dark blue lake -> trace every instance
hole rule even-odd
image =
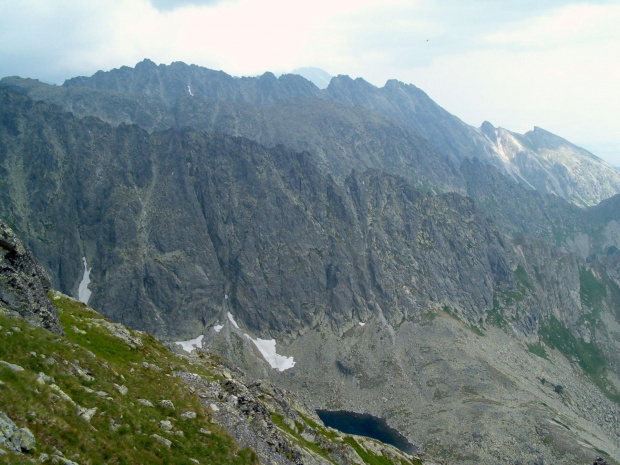
[[[392,445],[404,452],[410,454],[419,452],[418,448],[407,440],[401,433],[387,425],[386,420],[369,414],[362,414],[345,411],[316,410],[317,414],[326,426],[336,429],[344,433],[364,436],[376,439],[388,444]]]

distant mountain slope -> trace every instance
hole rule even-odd
[[[557,195],[580,206],[593,205],[620,192],[620,173],[601,159],[553,134],[538,128],[523,136],[501,129],[496,130],[486,121],[480,129],[473,128],[447,112],[416,87],[393,80],[388,81],[383,88],[378,88],[361,79],[352,80],[347,76],[339,76],[332,80],[325,92],[328,98],[353,106],[359,105],[374,109],[398,121],[427,138],[438,152],[450,156],[453,161],[460,164],[464,158],[478,158],[496,167],[514,179],[539,190]]]
[[[330,74],[319,68],[311,67],[304,67],[302,68],[298,68],[290,72],[290,74],[296,74],[301,76],[308,80],[314,84],[320,89],[324,89],[327,88],[332,78]]]
[[[486,121],[481,127],[481,132],[491,143],[495,151],[504,162],[514,167],[522,178],[538,190],[557,195],[577,205],[586,206],[595,204],[618,193],[620,182],[619,172],[610,165],[587,151],[549,132],[537,127],[523,135],[517,134],[501,128],[494,128]]]
[[[402,319],[405,313],[420,311],[416,295],[389,290],[407,284],[411,270],[421,268],[425,270],[414,286],[421,295],[454,301],[475,322],[492,304],[492,284],[511,280],[506,261],[510,259],[501,239],[470,200],[455,194],[437,196],[416,191],[406,181],[378,172],[369,177],[349,176],[344,189],[320,171],[308,155],[279,146],[271,150],[245,139],[186,130],[148,134],[135,126],[112,127],[93,118],[80,119],[6,89],[1,92],[0,166],[4,175],[0,180],[0,213],[23,235],[54,276],[56,285],[74,296],[83,272],[82,256],[86,258],[91,274],[92,302],[114,319],[163,335],[195,335],[197,329],[213,325],[222,315],[222,298],[251,327],[289,338],[325,319],[337,333],[347,327],[352,316],[383,313],[389,321]],[[394,200],[399,204],[392,214],[379,221],[378,215]],[[434,281],[451,274],[450,284],[435,289]],[[448,239],[450,221],[460,225],[457,236]],[[445,256],[460,255],[458,271],[448,264],[456,260]],[[380,226],[385,221],[386,228],[397,228],[398,240]],[[427,241],[437,241],[447,247],[424,247]],[[377,189],[371,197],[363,193],[372,186]]]
[[[314,84],[298,75],[286,74],[277,78],[271,73],[266,73],[257,78],[244,77],[240,78],[233,77],[222,71],[215,71],[202,67],[176,62],[169,65],[157,65],[146,58],[133,68],[123,67],[107,72],[100,71],[91,77],[78,77],[67,80],[63,85],[69,87],[86,87],[94,89],[114,90],[135,95],[142,95],[158,99],[169,106],[182,96],[188,95],[207,100],[224,100],[262,105],[272,103],[283,98],[315,95],[319,90]]]
[[[464,158],[476,157],[499,168],[508,175],[538,189],[555,194],[581,206],[593,205],[620,192],[620,174],[603,161],[572,144],[550,142],[550,132],[543,137],[540,129],[534,130],[531,136],[534,150],[526,150],[509,137],[484,137],[490,134],[488,124],[479,130],[467,125],[432,101],[424,92],[412,85],[407,85],[395,80],[389,80],[384,87],[378,88],[359,78],[354,80],[345,75],[333,78],[326,89],[321,91],[309,81],[297,75],[284,75],[277,79],[268,72],[259,78],[233,78],[223,73],[181,63],[157,66],[149,60],[144,60],[133,68],[124,67],[107,72],[99,72],[89,78],[83,77],[67,80],[64,85],[114,90],[158,98],[170,106],[182,95],[194,95],[198,98],[235,101],[263,105],[271,103],[283,98],[321,95],[325,98],[351,106],[358,105],[373,109],[407,126],[429,140],[437,152],[450,158],[457,166]],[[594,185],[583,179],[596,180]]]

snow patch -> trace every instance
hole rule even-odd
[[[214,325],[213,328],[215,331],[216,332],[218,333],[223,329],[224,325],[221,325],[217,324],[219,325]]]
[[[194,349],[198,348],[202,348],[202,340],[204,336],[205,335],[201,335],[191,340],[175,342],[175,344],[181,345],[183,349],[184,350],[189,353],[191,353]]]
[[[87,269],[87,262],[85,257],[83,257],[84,273],[81,281],[78,287],[78,300],[88,305],[88,301],[92,293],[88,288],[88,286],[91,282],[90,277],[90,273],[93,267]]]
[[[251,338],[247,333],[243,335],[252,341],[272,368],[282,371],[292,368],[295,364],[294,358],[280,355],[276,353],[276,339],[266,340],[258,338],[256,339]]]
[[[228,320],[232,323],[235,328],[239,329],[239,327],[235,320],[233,315],[229,312],[227,314]]]
[[[194,96],[194,95],[191,90],[191,88],[188,84],[187,89],[188,87],[188,91],[190,95],[190,96]]]

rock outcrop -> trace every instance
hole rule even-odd
[[[4,307],[16,312],[31,323],[41,326],[59,334],[63,333],[58,317],[57,311],[49,299],[48,294],[50,290],[50,279],[41,265],[34,259],[29,251],[4,221],[0,219],[0,304]]]

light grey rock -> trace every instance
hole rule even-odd
[[[146,362],[143,362],[142,365],[145,369],[146,368],[152,369],[159,372],[164,371],[160,367],[154,364]]]
[[[159,428],[163,430],[164,431],[168,432],[172,431],[173,427],[172,423],[168,420],[163,420],[159,422]]]
[[[128,392],[128,388],[124,385],[119,385],[115,383],[114,382],[114,386],[121,395],[126,395]]]
[[[161,400],[158,402],[163,408],[174,410],[174,405],[172,401],[170,400]]]
[[[23,367],[22,367],[18,365],[14,364],[4,361],[0,361],[0,364],[5,366],[11,370],[15,372],[19,372],[24,371]]]
[[[33,450],[36,445],[36,441],[34,436],[31,431],[27,428],[19,428],[14,434],[11,439],[18,449],[24,452],[29,452]]]
[[[198,416],[197,415],[195,411],[188,411],[181,413],[181,415],[182,418],[190,419],[194,419]]]
[[[42,385],[48,384],[55,383],[55,379],[51,377],[42,372],[39,372],[36,379],[36,383]]]
[[[36,441],[31,431],[27,428],[19,428],[7,415],[0,411],[0,446],[1,446],[11,451],[20,452],[28,452],[33,450],[36,445]]]
[[[169,447],[172,445],[172,441],[171,441],[156,434],[152,434],[151,437],[155,439],[159,442],[163,444],[167,447]]]
[[[71,397],[62,390],[59,386],[52,382],[49,386],[51,389],[57,393],[59,397],[73,405],[77,405],[76,404]]]
[[[59,455],[54,455],[52,458],[52,462],[53,464],[66,465],[80,465],[79,463],[75,462],[64,457]]]
[[[96,413],[98,409],[97,407],[91,408],[86,408],[78,406],[78,416],[88,422],[90,422],[93,417]]]
[[[137,399],[137,403],[138,402],[145,406],[150,407],[154,407],[154,405],[149,401],[145,399],[139,398],[141,399]]]

